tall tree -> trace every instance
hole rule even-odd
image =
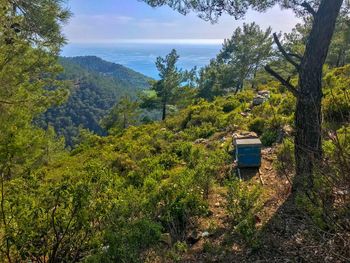
[[[28,190],[23,182],[28,182],[32,171],[37,169],[41,165],[47,163],[50,158],[52,145],[48,142],[54,136],[48,136],[44,131],[33,126],[32,122],[34,117],[45,110],[51,105],[60,102],[66,93],[63,82],[57,81],[57,75],[60,71],[57,61],[58,51],[64,41],[60,31],[61,24],[65,22],[69,13],[61,5],[62,1],[49,0],[18,1],[0,0],[0,135],[0,258],[8,262],[16,262],[22,259],[24,254],[20,252],[21,248],[26,245],[22,238],[27,225],[22,223],[21,219],[27,216],[26,203],[22,205],[23,196]]]
[[[267,61],[271,60],[273,53],[272,44],[273,46],[273,40],[270,27],[263,31],[256,23],[246,24],[244,23],[242,28],[238,27],[234,32],[231,38],[225,40],[221,50],[216,59],[211,61],[209,65],[201,70],[199,84],[199,96],[204,98],[211,99],[215,96],[224,94],[227,91],[234,90],[237,92],[243,89],[244,83],[248,81],[254,88],[254,81],[257,71],[260,70]]]
[[[46,46],[49,50],[58,52],[60,48],[65,41],[64,37],[61,33],[61,26],[66,23],[70,15],[70,13],[68,9],[64,7],[66,0],[33,0],[29,1],[25,0],[1,0],[1,5],[5,7],[6,12],[5,17],[9,18],[6,25],[28,42],[35,45]]]
[[[160,75],[161,80],[155,83],[152,87],[156,92],[161,101],[162,107],[162,120],[165,120],[167,112],[167,106],[174,97],[176,89],[179,88],[182,81],[182,76],[181,72],[177,69],[176,64],[178,62],[179,56],[174,48],[165,58],[158,57],[156,61],[156,66],[159,72],[159,77]]]
[[[183,71],[177,68],[176,64],[179,60],[179,56],[174,48],[166,57],[158,57],[156,61],[156,66],[159,72],[160,80],[151,82],[152,87],[151,88],[156,94],[156,96],[145,96],[142,98],[143,102],[141,106],[144,108],[160,108],[162,112],[162,120],[165,120],[167,116],[167,106],[175,104],[183,97],[183,93],[187,91],[186,85],[182,85],[186,82],[188,82],[188,86],[192,86],[192,82],[194,74],[194,70],[190,71]]]
[[[273,40],[271,33],[272,30],[270,26],[264,31],[258,25],[254,23],[248,24],[244,23],[242,28],[238,27],[234,32],[232,37],[230,39],[226,39],[220,52],[217,57],[217,61],[231,66],[232,70],[232,74],[236,76],[236,90],[242,90],[245,80],[253,80],[256,75],[256,72],[264,66],[271,58],[273,54],[273,48],[272,50]]]
[[[315,165],[319,162],[322,156],[321,130],[322,72],[322,68],[325,62],[331,41],[335,28],[336,21],[343,4],[343,0],[320,0],[316,1],[300,0],[291,1],[277,0],[261,1],[249,0],[226,0],[228,1],[216,0],[209,1],[203,0],[143,0],[152,6],[158,6],[167,5],[183,14],[193,11],[197,12],[201,18],[208,20],[215,21],[223,14],[226,13],[238,19],[243,17],[249,8],[259,11],[263,11],[277,4],[284,8],[289,8],[294,10],[297,15],[302,16],[308,16],[312,17],[312,27],[308,36],[308,40],[303,54],[288,54],[281,44],[276,34],[274,34],[275,41],[279,49],[287,61],[294,66],[299,76],[299,80],[298,87],[294,87],[289,81],[281,76],[270,67],[266,66],[266,70],[276,78],[297,97],[297,108],[295,116],[296,135],[295,140],[296,170],[296,176],[293,189],[297,191],[306,191],[313,186],[313,173]]]

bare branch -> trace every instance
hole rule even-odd
[[[273,35],[275,43],[277,44],[279,50],[286,59],[289,62],[293,65],[294,65],[297,70],[299,70],[300,67],[299,64],[294,61],[291,57],[285,50],[280,42],[276,33],[273,34]]]
[[[300,5],[305,8],[305,10],[309,12],[313,17],[315,17],[317,13],[316,12],[311,6],[308,2],[305,1]]]
[[[286,80],[276,72],[269,66],[267,66],[269,65],[265,66],[265,70],[271,75],[279,81],[280,81],[282,85],[286,87],[293,95],[297,97],[299,94],[298,90],[289,82],[290,78],[287,79],[289,80]]]

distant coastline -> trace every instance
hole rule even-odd
[[[99,41],[93,40],[95,41],[87,41],[85,40],[81,42],[77,41],[68,43],[71,44],[77,44],[81,45],[90,44],[94,45],[107,44],[171,44],[180,44],[191,45],[189,44],[198,45],[221,45],[224,41],[224,39],[125,39],[103,40],[103,39]]]
[[[219,40],[178,40],[172,40],[168,39],[158,40],[135,40],[125,40],[113,43],[73,43],[69,44],[63,48],[61,55],[69,57],[80,56],[97,56],[105,60],[123,65],[143,74],[150,77],[157,79],[158,75],[155,65],[155,61],[158,56],[164,56],[169,53],[174,47],[180,56],[179,67],[188,70],[194,67],[200,68],[206,65],[214,58],[221,48],[222,44]]]

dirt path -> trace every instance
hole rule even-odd
[[[199,218],[198,227],[192,235],[200,236],[199,240],[192,245],[184,256],[182,262],[249,262],[248,258],[253,251],[249,248],[245,247],[243,242],[238,237],[233,234],[228,221],[228,216],[226,210],[226,188],[221,186],[215,186],[209,196],[209,208],[211,215],[205,218]],[[287,179],[277,175],[273,165],[275,154],[272,148],[263,149],[263,155],[262,164],[260,171],[256,169],[249,169],[241,170],[241,175],[243,180],[253,182],[259,184],[263,184],[264,194],[268,197],[265,202],[263,210],[257,217],[257,227],[260,228],[268,222],[278,209],[284,202],[288,196],[290,189],[290,185]]]

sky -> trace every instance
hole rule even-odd
[[[232,17],[226,15],[220,18],[219,22],[215,24],[201,20],[195,14],[191,14],[184,16],[167,7],[152,8],[143,2],[136,0],[70,0],[68,5],[73,14],[73,16],[68,24],[64,26],[64,33],[69,43],[96,43],[137,42],[156,42],[165,43],[169,42],[186,43],[220,43],[224,39],[230,37],[235,29],[245,23],[249,23],[254,21],[264,29],[271,25],[275,32],[290,32],[298,20],[290,10],[281,10],[277,6],[264,13],[260,13],[253,11],[249,11],[244,20],[237,21]]]

